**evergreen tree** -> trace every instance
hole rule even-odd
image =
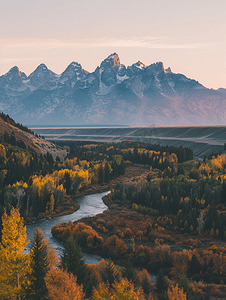
[[[69,196],[71,188],[71,180],[69,172],[65,172],[64,179],[64,183],[63,185],[66,190],[66,192]]]
[[[161,270],[160,273],[159,273],[157,278],[156,285],[157,292],[158,294],[162,294],[166,293],[167,289],[168,289],[168,285],[166,277],[165,277],[163,272]]]
[[[193,254],[191,261],[189,263],[188,271],[188,275],[191,276],[194,274],[199,274],[201,270],[201,265],[195,254]]]
[[[78,284],[84,283],[83,284],[85,289],[87,284],[88,276],[88,270],[83,259],[83,255],[81,254],[79,246],[77,245],[75,240],[71,237],[69,237],[66,242],[65,244],[65,248],[61,257],[61,265],[64,270],[66,270],[76,276],[77,276],[77,280]]]
[[[122,269],[123,278],[124,277],[125,277],[130,281],[131,281],[136,284],[138,283],[138,272],[136,272],[136,271],[133,267],[132,263],[128,260],[127,261]]]
[[[47,294],[47,289],[45,280],[46,274],[48,270],[47,251],[47,244],[44,240],[44,236],[42,232],[39,228],[36,228],[34,235],[33,244],[31,250],[31,266],[32,270],[31,275],[31,284],[29,292],[29,297],[34,300],[38,300],[45,299]]]
[[[143,269],[141,273],[140,274],[140,283],[143,290],[146,295],[149,295],[151,292],[152,288],[152,284],[150,276],[147,271],[146,269]]]
[[[111,288],[115,281],[119,279],[119,273],[116,267],[113,262],[109,260],[110,261],[105,261],[105,263],[100,273],[102,278],[104,282],[109,284]]]
[[[125,164],[123,159],[122,158],[121,163],[119,167],[119,175],[124,175],[125,171]]]
[[[98,180],[99,184],[102,184],[103,182],[103,177],[104,173],[103,175],[103,169],[101,164],[98,171],[98,176],[99,182]]]
[[[108,163],[106,161],[105,166],[105,182],[108,183],[110,179],[110,171]]]

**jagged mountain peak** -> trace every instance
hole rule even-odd
[[[21,73],[18,67],[16,66],[12,67],[5,75],[12,75],[21,77]]]
[[[138,69],[142,70],[146,68],[146,66],[140,61],[137,62],[132,65],[132,66]]]
[[[57,75],[49,69],[48,68],[44,63],[42,63],[28,76],[31,77],[35,74],[39,74],[37,73],[42,74],[40,73],[44,74],[48,75],[46,74]]]
[[[39,73],[45,73],[49,71],[51,72],[53,72],[49,70],[47,66],[43,63],[41,63],[41,64],[37,66],[37,67],[29,76],[32,74]]]
[[[118,54],[114,52],[115,53],[110,54],[104,61],[103,60],[100,66],[101,67],[113,67],[120,66],[120,60]]]
[[[172,73],[170,68],[165,69],[162,62],[158,62],[145,66],[140,60],[129,66],[121,64],[117,53],[112,53],[102,61],[95,71],[88,74],[78,62],[72,61],[62,74],[58,75],[49,70],[45,64],[41,64],[27,77],[15,67],[6,74],[0,77],[0,105],[5,113],[12,114],[20,121],[26,120],[27,124],[39,124],[43,123],[54,124],[58,121],[62,124],[97,124],[148,124],[169,125],[190,124],[225,123],[226,115],[226,94],[224,89],[217,91],[207,89],[197,82],[181,74]]]
[[[46,65],[43,63],[42,63],[36,68],[39,69],[45,69],[43,70],[48,69]]]
[[[64,73],[76,71],[83,71],[88,74],[89,72],[83,69],[81,64],[77,62],[73,61],[74,62],[71,62],[62,74],[63,75]]]
[[[148,66],[147,68],[153,72],[155,73],[164,72],[165,72],[165,70],[164,66],[162,62],[157,62],[155,63],[154,63]]]
[[[43,63],[41,63],[28,77],[29,83],[32,87],[32,89],[42,87],[40,86],[44,87],[44,85],[47,89],[51,89],[53,85],[54,86],[56,85],[56,81],[60,75],[55,74],[55,73],[48,69],[48,67]]]
[[[72,83],[73,86],[75,82],[79,81],[78,80],[84,79],[88,76],[86,75],[90,72],[88,72],[82,68],[82,65],[77,62],[73,62],[75,61],[71,62],[65,70],[61,75],[60,78],[62,84],[68,80],[73,78],[73,80],[72,80],[74,83]]]
[[[82,71],[82,67],[81,64],[77,63],[79,62],[74,62],[74,61],[70,63],[61,75],[61,77],[72,77],[76,74],[75,73],[79,71],[80,72]]]
[[[41,63],[28,77],[29,79],[36,78],[49,78],[49,79],[57,77],[57,74],[56,74],[49,69],[48,68],[44,63]]]
[[[170,67],[169,66],[166,70],[165,68],[165,73],[173,73]]]
[[[77,62],[74,61],[70,63],[68,67],[73,68],[82,68],[81,64],[80,64]]]
[[[1,76],[0,77],[0,82],[1,82],[5,84],[9,84],[9,87],[13,89],[17,89],[22,87],[21,86],[23,85],[23,80],[26,80],[27,78],[26,74],[20,71],[18,67],[16,66],[14,66],[5,74]]]

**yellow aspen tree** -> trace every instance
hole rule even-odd
[[[135,290],[134,285],[134,284],[126,279],[122,279],[121,281],[115,281],[112,288],[110,288],[109,283],[105,284],[103,283],[99,284],[98,288],[94,290],[92,295],[91,300],[145,300],[145,297],[142,288]],[[151,295],[150,294],[148,299],[152,299]]]
[[[26,233],[26,228],[21,217],[18,209],[12,208],[9,216],[5,211],[2,217],[2,241],[0,245],[0,296],[9,299],[18,299],[24,293],[26,288],[28,284],[28,276],[30,269],[30,258],[29,254],[23,254],[24,248],[28,243],[26,243],[27,234]]]
[[[97,288],[94,289],[91,297],[91,300],[108,300],[112,299],[109,297],[111,297],[110,288],[108,284],[100,283]]]
[[[145,300],[145,299],[142,288],[135,290],[134,285],[131,281],[130,283],[127,279],[123,279],[119,282],[115,282],[115,285],[114,283],[113,287],[115,291],[111,297],[110,299],[113,300]]]
[[[177,286],[172,286],[171,289],[169,287],[167,293],[169,300],[187,300],[186,293],[185,294],[182,287],[181,290],[178,286],[178,284],[175,285]]]

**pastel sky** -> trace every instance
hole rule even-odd
[[[127,66],[132,64],[139,60],[147,65],[161,60],[166,68],[170,66],[173,72],[180,73],[197,80],[206,87],[213,88],[226,87],[226,0],[111,0],[0,0],[0,75],[5,74],[11,67],[16,66],[28,75],[41,63],[45,63],[47,67],[56,73],[60,73],[73,61],[77,61],[88,71],[92,72],[101,61],[113,52],[117,52],[121,62]]]

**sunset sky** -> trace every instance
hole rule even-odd
[[[92,72],[101,61],[113,52],[117,52],[121,62],[127,66],[132,64],[139,60],[146,65],[159,61],[163,62],[165,68],[170,66],[173,72],[180,73],[197,80],[206,87],[213,88],[226,87],[226,0],[220,0],[128,0],[63,0],[0,0],[0,75],[5,74],[11,67],[16,66],[28,75],[41,63],[45,63],[47,67],[56,73],[60,73],[73,61],[77,61],[88,71]]]

